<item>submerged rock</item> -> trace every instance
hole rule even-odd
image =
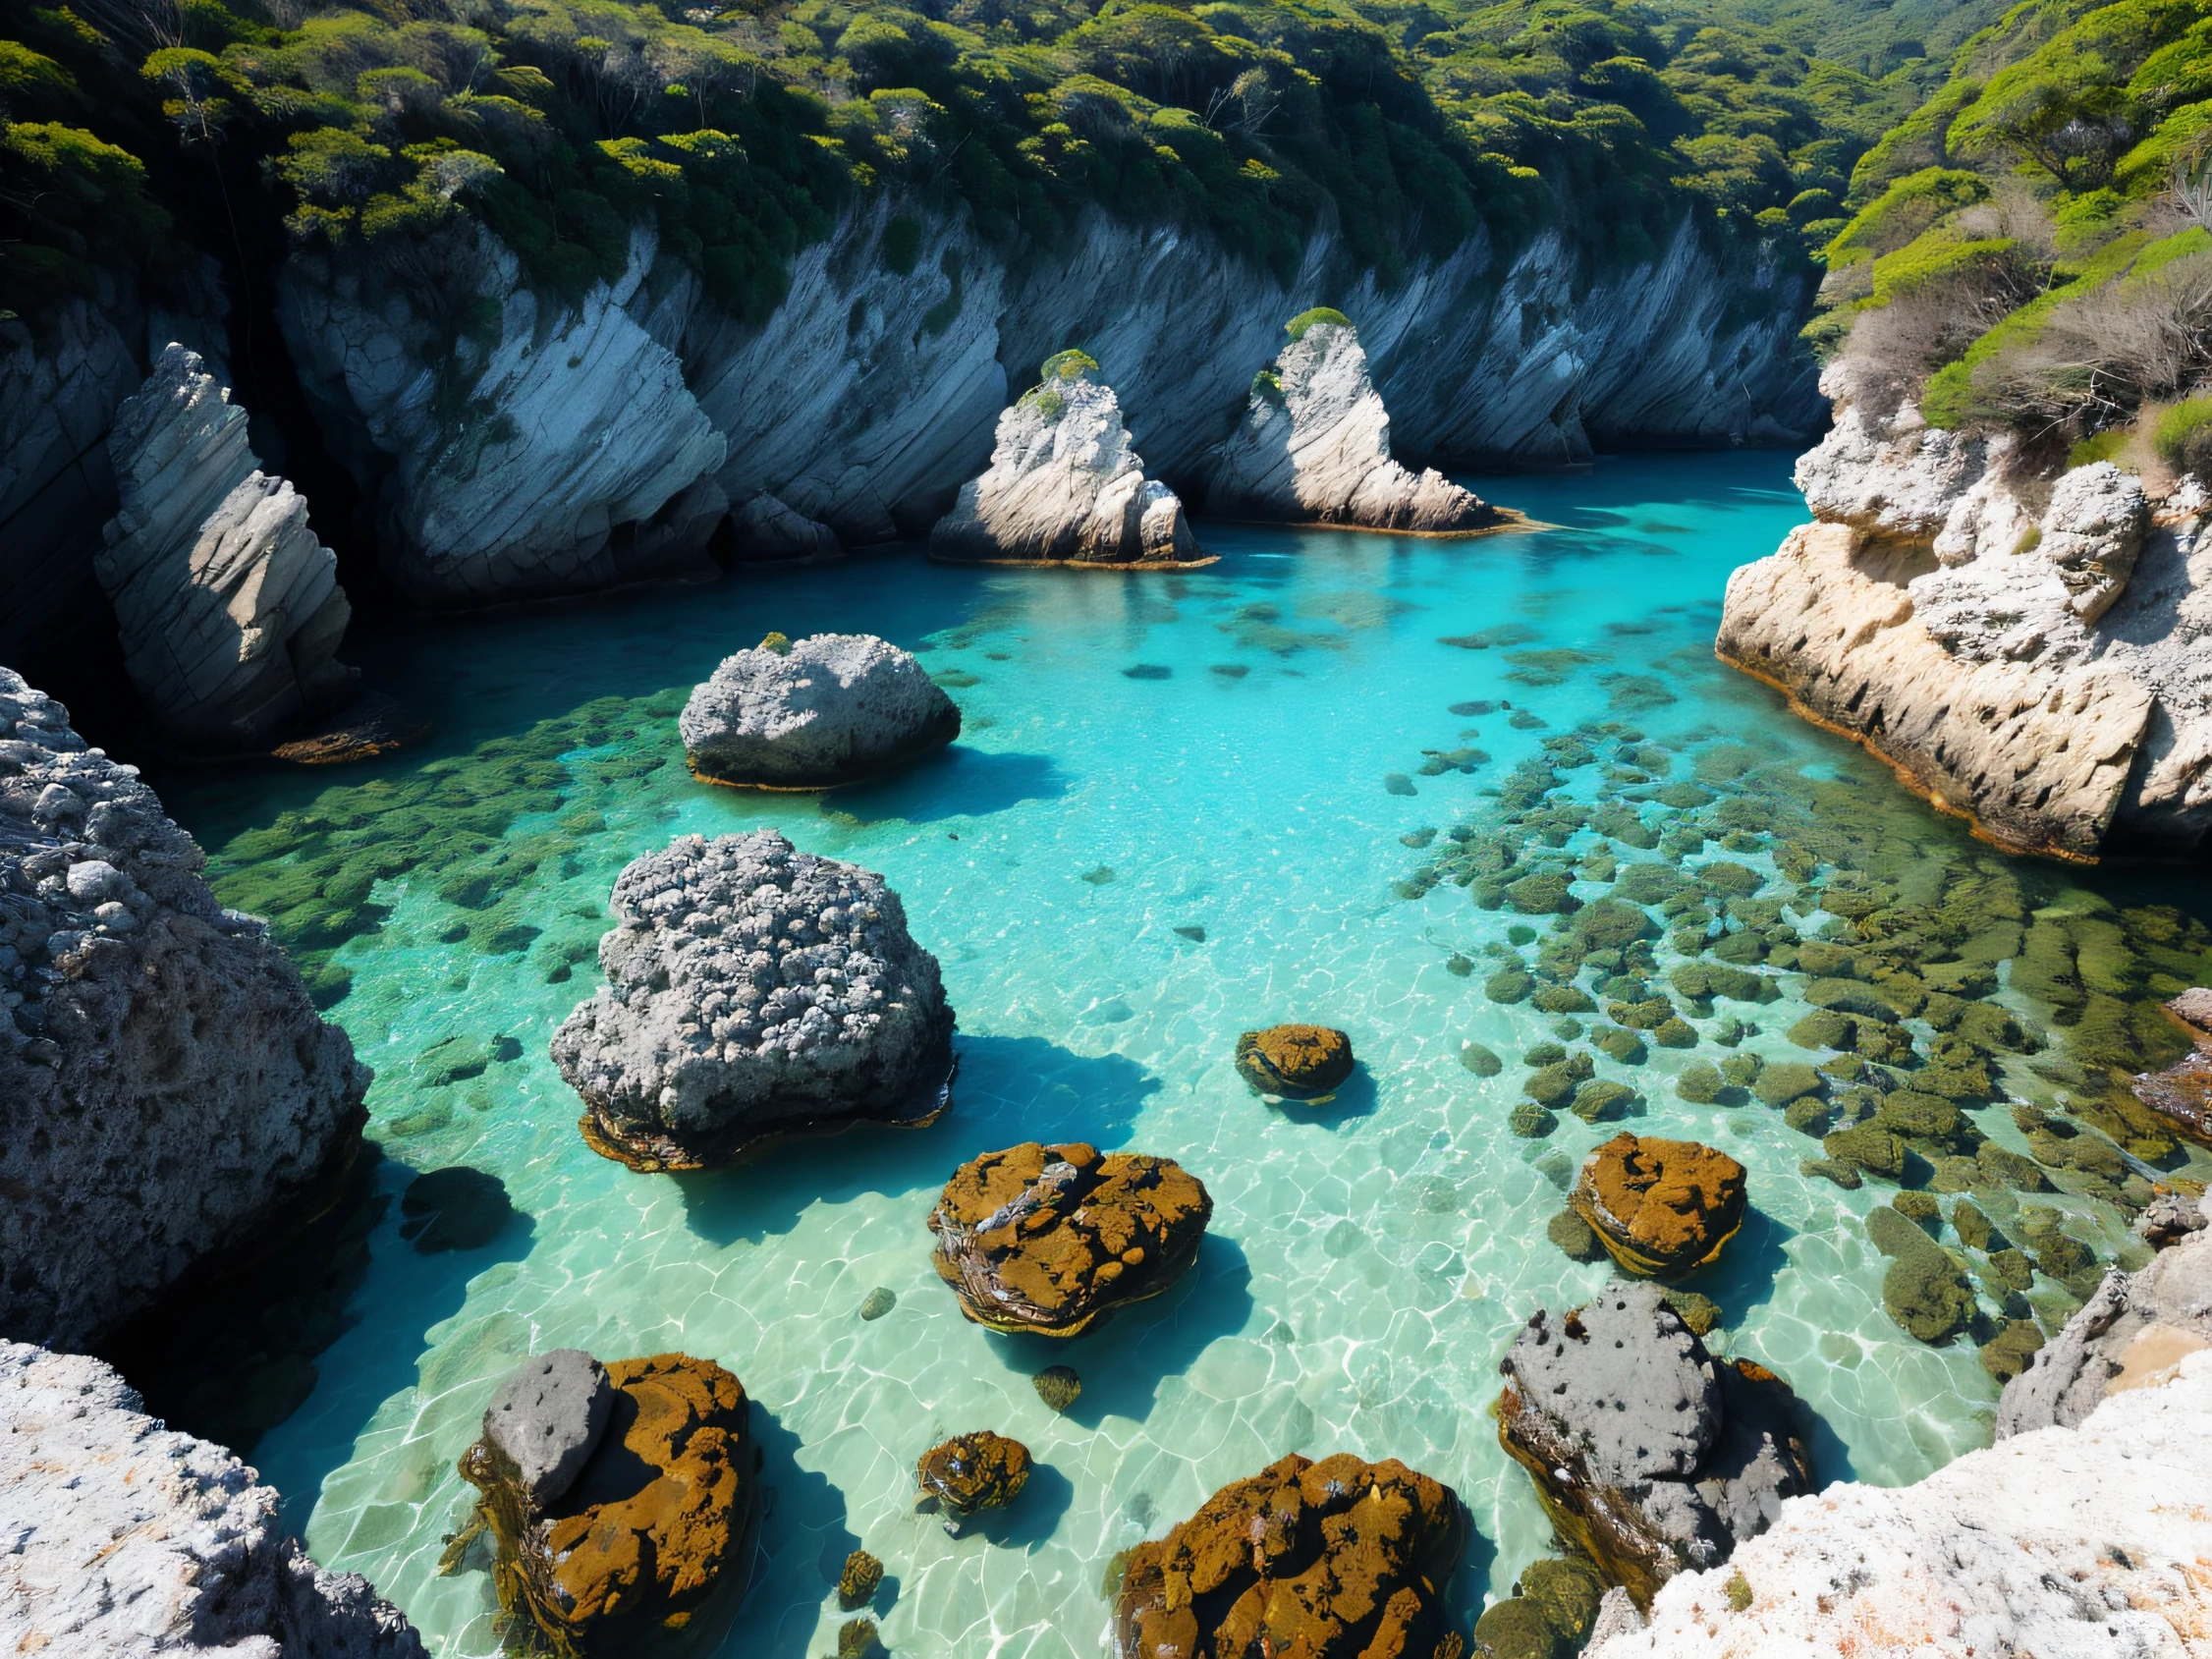
[[[421,1254],[483,1247],[501,1233],[516,1213],[504,1185],[497,1177],[468,1166],[452,1166],[423,1173],[410,1184],[400,1202],[403,1219],[401,1234]]]
[[[837,1583],[837,1594],[841,1610],[851,1612],[866,1605],[872,1601],[883,1580],[885,1572],[882,1562],[865,1550],[856,1549],[848,1555]]]
[[[1112,1617],[1113,1659],[1237,1659],[1263,1650],[1328,1659],[1459,1659],[1466,1648],[1445,1606],[1444,1590],[1465,1547],[1469,1525],[1454,1490],[1393,1460],[1370,1464],[1344,1453],[1316,1462],[1292,1453],[1255,1476],[1225,1485],[1162,1540],[1140,1543],[1129,1554]]]
[[[162,733],[189,747],[225,751],[263,748],[354,695],[359,675],[333,657],[352,616],[331,550],[321,545],[308,524],[306,503],[287,480],[263,474],[248,438],[248,418],[190,349],[169,344],[141,388],[118,409],[107,442],[121,502],[93,568],[117,610],[127,673]]]
[[[1131,1153],[1101,1154],[1086,1144],[1044,1145],[1030,1142],[973,1159],[957,1170],[927,1221],[937,1240],[932,1261],[969,1319],[996,1329],[1064,1337],[1080,1335],[1122,1305],[1159,1295],[1173,1285],[1195,1260],[1213,1206],[1203,1185],[1171,1160]]]
[[[423,1659],[425,1649],[414,1628],[359,1576],[319,1570],[277,1520],[278,1495],[225,1449],[173,1430],[142,1412],[140,1398],[99,1359],[0,1342],[0,1506],[8,1515],[9,1549],[0,1573],[0,1636],[11,1652],[84,1655],[174,1653],[301,1654],[342,1659]]]
[[[359,1147],[369,1077],[342,1030],[319,1020],[298,973],[258,920],[222,908],[201,877],[206,857],[135,772],[83,745],[62,706],[0,668],[0,1093],[11,1129],[0,1140],[0,1333],[60,1346],[89,1345],[193,1270],[206,1270],[306,1215],[340,1181]]]
[[[526,1648],[550,1639],[568,1650],[634,1651],[642,1634],[694,1628],[711,1600],[719,1613],[732,1612],[749,1583],[763,1500],[748,1402],[739,1379],[712,1361],[673,1353],[604,1366],[577,1350],[529,1360],[507,1380],[484,1418],[483,1437],[463,1453],[459,1470],[481,1494],[468,1526],[454,1537],[440,1562],[441,1573],[459,1572],[477,1536],[489,1532],[497,1556],[493,1576],[509,1639]],[[548,1440],[560,1448],[557,1462],[543,1457]],[[527,1478],[532,1467],[549,1471],[539,1482]]]
[[[1569,1200],[1623,1269],[1641,1276],[1674,1277],[1714,1260],[1741,1226],[1747,1207],[1745,1171],[1735,1159],[1697,1142],[1642,1137],[1624,1132],[1596,1148],[1584,1163]]]
[[[989,470],[963,486],[955,506],[932,529],[931,556],[956,561],[1086,564],[1108,566],[1195,564],[1207,561],[1192,535],[1179,498],[1166,485],[1145,477],[1113,390],[1097,377],[1098,364],[1079,351],[1065,351],[1044,362],[1041,381],[1000,415]]]
[[[1388,417],[1354,325],[1338,311],[1306,311],[1288,325],[1291,338],[1270,368],[1255,377],[1243,418],[1234,433],[1210,457],[1205,502],[1210,511],[1235,517],[1292,523],[1319,523],[1426,533],[1464,533],[1499,524],[1499,513],[1432,469],[1414,474],[1391,458]]]
[[[694,834],[633,862],[617,880],[611,903],[620,922],[600,940],[599,959],[609,982],[569,1016],[551,1041],[552,1057],[588,1107],[581,1128],[592,1148],[641,1171],[691,1169],[724,1162],[770,1136],[865,1121],[915,1127],[933,1121],[949,1099],[954,1015],[944,996],[937,961],[910,937],[901,901],[873,871],[796,851],[781,834],[763,830],[710,841]]]
[[[777,636],[725,658],[710,678],[693,689],[678,723],[692,775],[712,782],[786,790],[821,789],[864,779],[942,747],[960,735],[961,711],[912,655],[871,635],[815,635],[793,641]]]
[[[1622,1283],[1561,1319],[1540,1308],[1519,1335],[1500,1367],[1508,1380],[1497,1407],[1501,1444],[1532,1474],[1542,1504],[1561,1535],[1587,1554],[1610,1583],[1626,1586],[1641,1605],[1675,1573],[1715,1565],[1771,1523],[1783,1499],[1813,1489],[1810,1465],[1797,1426],[1799,1408],[1787,1383],[1749,1360],[1716,1361],[1654,1286]]]
[[[1355,1061],[1348,1033],[1321,1025],[1290,1023],[1240,1034],[1236,1050],[1236,1069],[1254,1090],[1263,1094],[1302,1100],[1321,1100],[1330,1096],[1351,1078]]]
[[[1046,1368],[1032,1377],[1032,1384],[1041,1401],[1055,1412],[1065,1413],[1080,1396],[1082,1386],[1078,1372],[1070,1366],[1057,1364]]]
[[[1021,1443],[987,1430],[954,1437],[927,1452],[917,1464],[918,1506],[942,1514],[946,1531],[958,1537],[965,1522],[985,1510],[1005,1507],[1017,1498],[1028,1479],[1031,1464],[1029,1450]]]

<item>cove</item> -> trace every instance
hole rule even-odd
[[[487,1244],[423,1255],[388,1204],[311,1387],[249,1452],[320,1563],[364,1573],[449,1656],[496,1653],[487,1576],[435,1573],[471,1494],[453,1469],[498,1378],[530,1351],[710,1355],[745,1379],[774,1492],[753,1585],[723,1651],[800,1659],[835,1647],[837,1568],[863,1543],[897,1580],[882,1637],[902,1655],[1086,1655],[1098,1649],[1111,1559],[1286,1451],[1400,1459],[1459,1490],[1478,1533],[1453,1593],[1466,1619],[1550,1544],[1533,1493],[1495,1439],[1496,1361],[1530,1310],[1586,1299],[1610,1272],[1569,1260],[1544,1234],[1581,1154],[1615,1131],[1564,1114],[1541,1139],[1512,1133],[1532,1047],[1563,1040],[1559,1016],[1486,993],[1509,954],[1532,965],[1552,917],[1481,908],[1476,855],[1528,791],[1553,802],[1575,895],[1599,898],[1598,860],[1737,864],[1778,889],[1874,895],[1857,916],[1792,900],[1807,929],[1924,908],[1929,934],[1974,904],[1995,1002],[2048,1040],[2034,1057],[1993,1059],[2010,1093],[2059,1103],[2070,1040],[2040,939],[2102,939],[2121,1018],[2194,961],[2212,896],[2196,876],[2072,870],[2003,857],[1897,789],[1885,769],[1711,658],[1725,580],[1805,517],[1783,455],[1615,459],[1582,475],[1466,481],[1555,529],[1464,542],[1197,525],[1219,565],[1169,578],[939,569],[907,554],[504,618],[359,630],[348,653],[435,722],[429,745],[346,773],[160,778],[169,809],[205,844],[225,902],[264,912],[369,1065],[377,1183],[395,1199],[415,1172],[464,1165],[498,1178],[519,1213]],[[963,1062],[953,1109],[931,1129],[823,1139],[716,1175],[641,1178],[587,1151],[545,1041],[593,984],[608,889],[626,861],[677,835],[757,827],[885,873],[947,975]],[[1636,1094],[1625,1127],[1707,1141],[1747,1166],[1753,1218],[1697,1288],[1724,1309],[1714,1347],[1780,1371],[1826,1425],[1813,1450],[1820,1478],[1912,1481],[1986,1439],[1997,1387],[1968,1340],[1931,1349],[1891,1320],[1864,1216],[1896,1190],[1805,1174],[1821,1144],[1758,1100],[1684,1101],[1679,1074],[1734,1054],[1820,1061],[1788,1033],[1816,1011],[1794,975],[1782,1000],[1691,1014],[1698,1045],[1597,1066]],[[995,1336],[966,1322],[929,1267],[925,1214],[958,1162],[1027,1137],[1170,1155],[1206,1181],[1217,1209],[1196,1268],[1173,1292],[1070,1344]],[[691,685],[766,632],[869,631],[914,650],[964,707],[966,735],[944,759],[820,800],[713,790],[686,774],[673,718]],[[1042,1466],[999,1528],[954,1540],[911,1509],[914,1458],[946,1436],[983,1427],[1023,1439]],[[1231,1070],[1239,1031],[1297,1018],[1350,1030],[1362,1072],[1328,1107],[1269,1108]],[[2123,1171],[2034,1196],[2098,1260],[2124,1253]],[[1732,838],[1669,853],[1676,816],[1735,803]],[[1987,1141],[2030,1159],[2039,1143],[2002,1102],[1969,1109]],[[1055,1417],[1028,1379],[1053,1362],[1082,1374],[1080,1401]],[[2148,1162],[2205,1178],[2212,1160],[2175,1148]],[[2039,1274],[2027,1300],[2063,1315],[2067,1288]],[[1505,1060],[1488,1078],[1462,1062],[1470,1041]]]

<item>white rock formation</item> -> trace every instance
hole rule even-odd
[[[2040,478],[2020,463],[2008,439],[1974,440],[1926,428],[1909,409],[1884,423],[1845,407],[1828,438],[1798,462],[1797,479],[1820,523],[1795,531],[1776,555],[1741,568],[1731,580],[1717,648],[1724,659],[1788,691],[1803,712],[1863,742],[1941,805],[1971,815],[1999,845],[2091,859],[2110,847],[2187,854],[2212,831],[2212,545],[2201,511],[2179,500],[2156,512],[2136,480],[2102,463]]]
[[[948,745],[960,734],[960,709],[912,655],[871,635],[818,635],[788,642],[778,636],[724,659],[710,679],[696,686],[679,719],[679,731],[693,774],[715,782],[791,789],[826,788],[873,775]]]
[[[609,982],[571,1014],[551,1041],[553,1060],[589,1108],[584,1134],[594,1148],[642,1170],[694,1168],[726,1160],[764,1137],[862,1120],[913,1125],[932,1120],[948,1099],[953,1021],[935,959],[912,939],[900,900],[873,871],[796,851],[782,835],[764,829],[746,836],[685,837],[633,862],[616,881],[612,903],[619,924],[601,939],[598,958]]]
[[[172,1430],[142,1412],[140,1397],[101,1360],[0,1341],[0,1516],[5,1516],[8,1546],[0,1555],[0,1648],[19,1655],[225,1655],[237,1659],[421,1659],[426,1651],[413,1627],[359,1576],[320,1571],[277,1521],[278,1494],[224,1449]]]
[[[235,407],[195,353],[172,342],[141,387],[119,408],[106,439],[122,503],[93,564],[120,623],[126,670],[162,731],[187,746],[220,750],[259,747],[344,701],[355,690],[357,675],[333,657],[352,615],[330,550],[320,544],[307,521],[306,503],[287,480],[263,474],[249,441],[247,413]]]
[[[1486,503],[1431,469],[1414,475],[1391,457],[1390,421],[1354,325],[1329,318],[1308,322],[1301,318],[1271,368],[1255,378],[1242,421],[1210,459],[1205,503],[1211,512],[1233,517],[1288,523],[1319,523],[1432,533],[1465,532],[1494,525],[1499,517]]]
[[[222,909],[200,877],[205,857],[131,769],[84,746],[61,706],[0,668],[0,1334],[62,1346],[87,1344],[147,1303],[198,1262],[246,1246],[342,1174],[359,1143],[369,1071],[356,1062],[346,1033],[318,1019],[296,971],[258,920]]]
[[[1002,562],[1058,562],[1114,566],[1188,564],[1203,560],[1178,498],[1165,484],[1145,477],[1113,390],[1097,377],[1097,364],[1079,352],[1062,352],[1045,361],[1042,382],[1002,413],[988,470],[963,486],[956,504],[930,533],[933,558]]]
[[[2075,1426],[2035,1427],[1964,1456],[1911,1487],[1886,1489],[1849,1482],[1785,1502],[1771,1530],[1740,1546],[1726,1566],[1675,1577],[1654,1596],[1647,1629],[1613,1632],[1587,1649],[1588,1659],[1820,1659],[1840,1653],[1934,1655],[1939,1659],[2176,1659],[2212,1650],[2212,1354],[2200,1345],[2148,1354],[2156,1324],[2128,1339],[2140,1363],[2102,1383],[2100,1398]],[[2212,1264],[2212,1242],[2201,1235],[2159,1257],[2153,1273],[2190,1253]]]

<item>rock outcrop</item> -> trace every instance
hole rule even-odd
[[[2138,482],[2105,462],[2040,477],[2007,438],[1975,439],[1927,428],[1909,407],[1886,421],[1846,406],[1827,438],[1798,462],[1797,480],[1820,523],[1794,531],[1777,554],[1740,569],[1731,580],[1717,649],[1724,659],[1787,691],[1801,713],[1863,742],[1940,806],[1968,815],[1999,846],[2089,860],[2111,849],[2183,855],[2197,849],[2212,826],[2212,557],[2200,510],[2183,498],[2152,504]]]
[[[733,550],[740,560],[764,563],[811,563],[842,557],[844,549],[835,531],[825,525],[799,514],[769,492],[758,492],[732,513]]]
[[[1508,1380],[1497,1407],[1501,1444],[1532,1476],[1543,1507],[1561,1535],[1589,1556],[1609,1583],[1624,1586],[1641,1606],[1676,1573],[1714,1566],[1772,1523],[1784,1499],[1812,1490],[1812,1472],[1797,1427],[1799,1408],[1786,1382],[1749,1360],[1717,1361],[1680,1319],[1656,1285],[1622,1283],[1560,1319],[1541,1308],[1517,1337],[1500,1369]]]
[[[1584,1162],[1569,1197],[1572,1205],[1622,1268],[1640,1277],[1678,1277],[1713,1260],[1740,1229],[1747,1208],[1745,1171],[1736,1160],[1701,1143],[1640,1136],[1624,1132],[1593,1150]]]
[[[2099,1289],[2035,1355],[2029,1366],[2007,1383],[1998,1407],[1995,1435],[1999,1441],[2046,1427],[2075,1428],[2110,1396],[2166,1383],[2185,1356],[2212,1348],[2212,1233],[2191,1231],[2136,1273],[2110,1270]]]
[[[1647,1628],[1592,1642],[1585,1659],[1770,1659],[1776,1655],[2184,1655],[2198,1649],[2212,1624],[2212,1595],[2203,1565],[2212,1558],[2212,1513],[2200,1498],[2212,1479],[2212,1354],[2184,1357],[2174,1380],[2106,1398],[2076,1428],[2043,1427],[1967,1454],[1914,1485],[1892,1489],[1845,1482],[1786,1502],[1765,1535],[1742,1544],[1724,1568],[1681,1576],[1659,1590]]]
[[[223,752],[263,748],[354,695],[358,675],[334,658],[352,614],[331,554],[308,525],[306,503],[287,480],[262,473],[249,440],[247,416],[192,351],[172,342],[142,386],[118,409],[107,441],[121,501],[94,565],[120,624],[126,670],[154,721],[167,736],[190,748]]]
[[[504,1385],[484,1420],[483,1436],[463,1454],[459,1470],[481,1494],[470,1522],[449,1544],[440,1571],[459,1572],[487,1533],[495,1555],[493,1576],[506,1628],[526,1651],[552,1636],[563,1651],[637,1651],[640,1638],[657,1629],[698,1637],[732,1612],[748,1587],[764,1500],[748,1401],[739,1379],[714,1361],[672,1353],[605,1365],[575,1350],[526,1361]],[[560,1447],[553,1461],[543,1456],[548,1440]]]
[[[0,1555],[0,1641],[10,1653],[66,1655],[255,1654],[312,1655],[317,1659],[424,1659],[425,1649],[415,1630],[359,1576],[320,1571],[277,1521],[278,1494],[223,1448],[166,1428],[114,1370],[95,1358],[0,1342],[0,1512],[8,1516],[8,1549]]]
[[[1014,1502],[1028,1481],[1032,1459],[1026,1445],[987,1430],[954,1437],[925,1453],[917,1463],[917,1508],[941,1514],[946,1532],[957,1537],[967,1522],[985,1511],[1003,1508]]]
[[[1175,491],[1144,475],[1142,459],[1134,453],[1116,394],[1098,375],[1098,363],[1079,351],[1062,351],[1042,364],[1041,381],[1005,410],[999,420],[988,470],[963,485],[955,505],[930,532],[931,557],[962,562],[1073,564],[1109,567],[1189,565],[1204,562]]]
[[[969,1319],[996,1329],[1070,1338],[1085,1332],[1121,1306],[1159,1295],[1175,1283],[1195,1260],[1213,1207],[1205,1187],[1172,1160],[1132,1153],[1101,1154],[1087,1144],[1043,1145],[1029,1142],[967,1162],[953,1175],[927,1221],[937,1240],[932,1261]]]
[[[954,1022],[935,959],[912,940],[901,902],[879,876],[855,865],[797,852],[782,835],[765,829],[746,836],[685,837],[630,864],[616,882],[611,902],[619,921],[598,946],[607,984],[570,1016],[551,1040],[552,1058],[588,1106],[581,1128],[592,1148],[641,1171],[690,1169],[724,1162],[769,1137],[863,1121],[915,1126],[933,1121],[949,1100]]]
[[[331,1187],[358,1148],[369,1077],[342,1030],[319,1020],[296,971],[259,921],[221,908],[200,876],[205,857],[134,771],[83,746],[61,706],[0,668],[0,1189],[10,1195],[0,1207],[0,1334],[61,1346],[84,1346],[147,1304],[191,1270],[242,1249]]]
[[[772,634],[761,645],[734,653],[694,690],[680,716],[679,731],[692,775],[711,782],[784,790],[822,789],[865,779],[939,749],[959,736],[960,709],[912,655],[871,635],[815,635],[794,641]]]
[[[1338,311],[1307,311],[1287,325],[1292,340],[1254,380],[1242,421],[1209,460],[1204,498],[1209,512],[1235,518],[1443,534],[1471,532],[1500,523],[1496,510],[1432,469],[1414,474],[1392,458],[1388,416],[1354,325]]]
[[[1289,1023],[1241,1033],[1235,1051],[1235,1067],[1250,1087],[1261,1095],[1311,1101],[1325,1101],[1350,1078],[1356,1064],[1350,1036],[1342,1030],[1314,1024]]]
[[[1463,1505],[1451,1488],[1393,1460],[1370,1464],[1344,1453],[1315,1462],[1293,1453],[1254,1476],[1223,1487],[1160,1541],[1139,1543],[1128,1556],[1110,1627],[1114,1659],[1234,1659],[1263,1651],[1327,1659],[1457,1659],[1467,1650],[1445,1606],[1444,1592],[1469,1530]]]
[[[2212,1145],[2212,989],[2192,987],[2165,1004],[2168,1012],[2194,1042],[2193,1050],[2171,1068],[2137,1077],[2132,1085],[2135,1097],[2161,1115],[2179,1133],[2200,1143]]]

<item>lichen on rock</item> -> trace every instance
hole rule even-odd
[[[1121,1306],[1160,1295],[1194,1263],[1213,1205],[1202,1184],[1172,1160],[1134,1153],[1099,1154],[1091,1145],[1026,1143],[972,1159],[956,1172],[927,1220],[937,1239],[932,1260],[969,1319],[995,1329],[1072,1338],[1089,1329]]]
[[[712,782],[787,790],[829,788],[873,776],[942,747],[961,733],[960,709],[912,655],[873,636],[828,634],[789,640],[778,635],[725,658],[710,678],[693,689],[678,724],[692,775]]]
[[[1343,1453],[1316,1462],[1293,1453],[1254,1476],[1225,1485],[1162,1540],[1138,1544],[1128,1556],[1113,1613],[1111,1638],[1115,1659],[1237,1659],[1264,1649],[1324,1659],[1462,1659],[1467,1648],[1445,1607],[1444,1590],[1465,1547],[1469,1522],[1454,1490],[1393,1459],[1371,1464]]]
[[[949,1100],[954,1016],[944,996],[938,965],[908,933],[903,906],[879,876],[852,864],[798,852],[773,830],[742,836],[685,837],[633,862],[617,880],[611,902],[619,922],[599,943],[607,984],[571,1014],[552,1039],[552,1058],[588,1106],[581,1128],[593,1148],[642,1171],[697,1168],[731,1159],[768,1137],[863,1121],[915,1126],[933,1121]]]
[[[1340,1029],[1315,1024],[1288,1023],[1240,1034],[1234,1059],[1238,1072],[1258,1094],[1318,1102],[1329,1097],[1350,1078],[1355,1063],[1350,1036]]]
[[[1574,1207],[1624,1270],[1642,1276],[1677,1277],[1713,1260],[1741,1227],[1747,1208],[1745,1172],[1738,1161],[1701,1143],[1640,1136],[1624,1132],[1597,1147],[1584,1163],[1570,1196]]]
[[[917,1506],[941,1514],[946,1531],[957,1537],[967,1522],[984,1511],[1003,1508],[1014,1502],[1028,1481],[1032,1460],[1026,1445],[987,1430],[953,1437],[924,1454],[917,1464]]]

